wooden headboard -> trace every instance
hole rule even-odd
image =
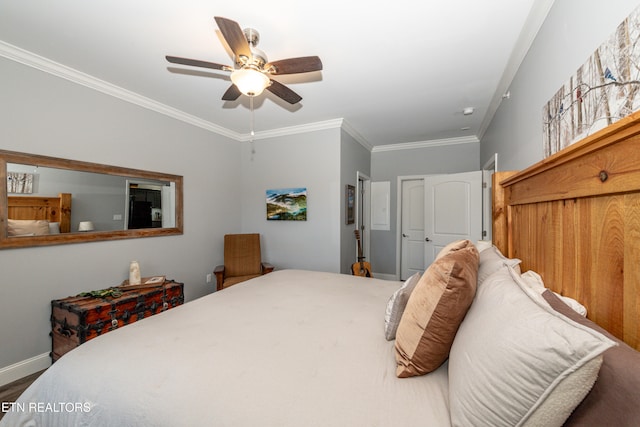
[[[574,298],[587,307],[589,318],[636,349],[640,350],[640,113],[636,113],[520,172],[497,172],[493,180],[493,242],[505,255],[522,260],[521,271],[534,270],[542,276],[547,287],[563,295]]]
[[[70,232],[71,224],[71,194],[67,193],[61,193],[56,197],[18,196],[8,196],[8,218],[12,219],[31,220],[47,220],[50,222],[60,222],[60,233],[66,233]]]

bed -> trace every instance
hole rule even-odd
[[[336,426],[607,425],[640,425],[639,330],[640,292],[640,114],[635,114],[523,171],[495,174],[493,188],[493,243],[460,241],[447,246],[425,273],[404,283],[321,272],[282,270],[231,287],[97,338],[66,354],[34,382],[0,420],[0,426],[124,425],[129,426]],[[424,346],[430,352],[444,335],[448,342],[424,359],[417,355]],[[439,303],[446,300],[466,301],[464,310]]]
[[[394,373],[393,342],[385,341],[380,329],[381,309],[398,283],[317,272],[282,270],[187,303],[188,309],[178,307],[94,339],[60,358],[22,397],[22,402],[58,402],[73,403],[69,408],[52,408],[50,412],[17,408],[15,412],[7,412],[0,422],[2,426],[40,425],[59,426],[99,425],[112,426],[256,426],[390,425],[400,416],[406,425],[418,425],[426,417],[439,425],[448,424],[446,367],[425,381],[410,379],[400,385]],[[332,331],[331,339],[324,341],[316,339],[328,328]],[[408,403],[419,410],[404,415],[403,406]],[[327,423],[328,410],[332,413],[339,424]],[[420,399],[422,395],[431,395],[429,403]],[[336,384],[336,376],[345,380]],[[57,409],[66,412],[52,414]]]
[[[8,224],[8,236],[27,236],[66,233],[71,232],[71,205],[72,195],[68,193],[60,193],[57,197],[37,196],[8,196],[7,212]]]

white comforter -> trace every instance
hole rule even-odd
[[[0,422],[0,427],[33,426],[259,426],[298,427],[449,426],[447,365],[424,377],[396,379],[393,343],[385,340],[383,323],[386,302],[400,283],[328,273],[284,269],[226,289],[94,339],[65,355],[42,375],[20,398]]]

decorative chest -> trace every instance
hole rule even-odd
[[[171,280],[167,280],[158,286],[140,289],[129,289],[123,288],[121,295],[114,297],[75,296],[52,301],[51,324],[52,349],[51,356],[53,362],[69,351],[87,341],[105,333],[177,306],[184,302],[184,284]]]

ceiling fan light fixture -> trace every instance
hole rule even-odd
[[[250,68],[236,69],[230,76],[232,81],[244,95],[251,96],[259,96],[269,84],[270,80],[268,76],[261,72]]]
[[[247,29],[243,31],[237,22],[218,16],[214,17],[225,42],[233,53],[234,65],[230,66],[212,62],[166,55],[165,59],[171,63],[231,72],[231,79],[233,83],[222,96],[222,101],[235,101],[243,94],[251,98],[259,95],[267,88],[275,96],[292,105],[299,103],[303,98],[278,80],[272,80],[270,76],[306,73],[323,70],[321,59],[316,56],[309,56],[290,58],[269,62],[265,53],[256,47],[259,40],[259,33],[253,29]]]

